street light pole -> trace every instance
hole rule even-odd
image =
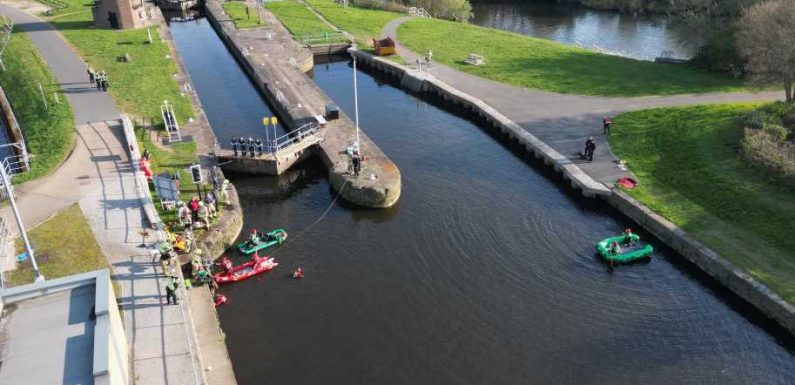
[[[9,199],[10,204],[16,221],[20,230],[20,234],[23,240],[26,251],[31,260],[36,282],[43,282],[45,279],[39,270],[35,258],[34,253],[27,236],[26,229],[17,207],[13,193],[13,189],[4,165],[0,161],[0,177],[2,177],[2,182]]]
[[[357,72],[357,62],[355,54],[353,57],[353,74],[354,92],[355,114],[356,143],[355,144],[356,150],[359,154],[361,156],[359,136],[359,123],[358,100]]]

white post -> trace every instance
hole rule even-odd
[[[353,71],[354,91],[355,113],[355,119],[356,139],[355,144],[356,150],[359,154],[361,156],[359,136],[359,124],[358,101],[358,96],[357,73],[357,65],[356,56],[353,56]]]
[[[0,162],[0,177],[2,177],[2,182],[9,198],[9,200],[14,216],[19,228],[21,237],[22,237],[26,251],[31,260],[36,282],[43,282],[45,279],[43,275],[39,271],[30,242],[27,236],[25,227],[16,204],[13,193],[13,189],[4,165]]]
[[[43,88],[40,82],[39,81],[38,85],[45,108],[46,109],[48,109],[48,107],[45,94],[43,90]]]

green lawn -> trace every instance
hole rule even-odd
[[[14,178],[15,183],[32,179],[49,173],[63,161],[70,150],[74,139],[74,119],[71,109],[49,69],[44,63],[35,47],[25,33],[15,30],[3,55],[6,71],[0,71],[0,83],[3,87],[9,100],[12,105],[26,141],[27,149],[32,156],[31,163],[31,171]],[[47,101],[47,107],[45,107],[38,85],[41,84]]]
[[[70,44],[75,47],[82,58],[91,64],[94,69],[107,71],[110,86],[109,92],[121,109],[130,114],[150,118],[160,121],[160,106],[165,99],[174,105],[177,117],[183,122],[189,117],[194,115],[189,98],[180,94],[179,86],[174,78],[177,68],[168,47],[160,38],[156,27],[150,27],[153,43],[148,45],[146,29],[119,31],[92,27],[90,7],[84,7],[86,11],[51,18],[50,22],[61,31]],[[129,52],[132,61],[126,62],[118,60]],[[81,4],[84,0],[70,0]]]
[[[96,240],[93,233],[81,211],[79,205],[75,204],[29,231],[28,235],[31,240],[39,269],[46,279],[54,279],[74,274],[97,270],[110,267]],[[31,261],[28,259],[18,265],[16,269],[7,273],[5,277],[10,286],[15,286],[32,283],[34,276]],[[25,250],[22,242],[19,238],[16,243],[16,250],[19,254]]]
[[[250,7],[244,2],[223,2],[222,6],[227,15],[232,18],[236,28],[240,29],[264,26],[265,24],[260,18],[256,8]]]
[[[518,86],[557,92],[591,95],[626,96],[733,91],[742,90],[743,82],[718,75],[710,74],[681,66],[659,64],[607,55],[550,41],[472,25],[434,19],[414,19],[399,27],[398,36],[400,42],[415,52],[422,53],[432,50],[434,60],[472,74],[497,81]],[[469,53],[483,55],[486,63],[478,67],[463,63]]]
[[[354,35],[360,45],[367,47],[372,47],[372,38],[380,38],[381,34],[381,29],[390,21],[399,17],[404,16],[404,14],[378,10],[357,8],[352,6],[344,7],[330,0],[307,0],[308,3],[328,20],[337,27]]]
[[[639,187],[629,192],[633,197],[678,225],[765,284],[791,303],[795,303],[795,239],[792,234],[795,217],[795,190],[773,180],[766,179],[745,163],[738,151],[743,132],[739,119],[755,105],[728,105],[702,106],[656,109],[628,113],[616,117],[613,132],[609,139],[611,147],[620,158],[626,159],[630,168],[639,178]]]
[[[270,2],[266,3],[267,9],[275,14],[279,19],[300,42],[302,36],[315,35],[319,35],[325,32],[333,33],[336,32],[321,20],[304,5],[294,0],[282,0],[284,1]]]
[[[43,14],[45,16],[51,16],[62,15],[81,11],[93,4],[92,0],[69,1],[65,0],[38,0],[39,2],[51,7],[51,9]]]

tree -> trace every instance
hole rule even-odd
[[[795,83],[795,1],[789,0],[770,0],[753,6],[744,11],[741,21],[741,28],[738,34],[738,48],[741,55],[746,61],[746,69],[754,83],[765,85],[779,82],[784,84],[787,102],[793,102],[793,83]]]

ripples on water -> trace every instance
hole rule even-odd
[[[775,339],[732,309],[716,294],[657,252],[650,262],[610,269],[594,257],[592,242],[621,230],[626,225],[592,203],[573,200],[554,183],[473,124],[368,76],[360,73],[361,126],[401,168],[404,190],[399,206],[391,210],[364,210],[340,203],[322,221],[295,239],[320,216],[334,196],[321,165],[312,161],[280,178],[236,178],[246,214],[246,228],[285,226],[293,237],[287,247],[275,253],[282,266],[260,279],[224,288],[231,302],[219,311],[240,384],[277,383],[281,384],[354,383],[405,384],[787,384],[795,375],[795,359]],[[346,62],[315,66],[316,81],[346,111],[351,111],[350,70]],[[305,268],[308,276],[300,282],[288,277],[299,264]]]
[[[581,6],[543,2],[506,2],[474,1],[472,24],[505,30],[535,37],[547,39],[611,54],[645,60],[653,60],[659,56],[683,59],[691,58],[693,51],[679,44],[665,17],[661,15],[635,15],[589,9]]]
[[[387,210],[366,210],[339,201],[322,221],[315,223],[336,194],[328,185],[325,169],[315,159],[277,178],[233,177],[245,210],[245,236],[249,228],[285,227],[290,233],[289,242],[273,254],[281,264],[274,272],[221,289],[231,300],[219,312],[239,384],[474,384],[788,384],[795,375],[795,360],[784,344],[738,313],[719,296],[658,252],[648,263],[610,269],[594,257],[593,242],[621,230],[626,224],[593,202],[575,198],[471,122],[407,94],[366,74],[359,74],[362,127],[401,168],[404,192],[397,207]],[[237,94],[215,85],[219,81],[242,91],[246,79],[234,74],[236,65],[204,21],[172,24],[173,34],[213,126],[220,136],[258,117],[266,107],[253,93]],[[344,62],[315,66],[316,81],[346,111],[351,112],[350,68]],[[298,282],[288,277],[299,264],[306,269],[306,278]],[[245,257],[230,255],[239,263]]]

